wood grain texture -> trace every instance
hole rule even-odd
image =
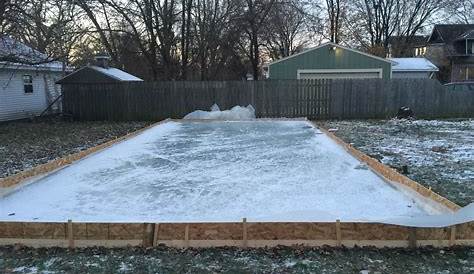
[[[102,84],[73,84],[63,85],[64,101],[64,111],[72,114],[78,120],[160,120],[168,118],[181,118],[188,113],[197,109],[206,110],[215,102],[223,109],[228,109],[236,105],[245,106],[249,104],[255,106],[257,117],[261,118],[290,117],[306,117],[310,119],[346,119],[387,118],[395,116],[400,107],[409,106],[419,118],[460,117],[472,117],[474,113],[474,91],[452,93],[434,79],[393,79],[389,80],[375,79],[310,79],[304,80],[227,81],[206,82],[202,81],[138,82]]]

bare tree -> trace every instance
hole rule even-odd
[[[474,0],[457,0],[455,1],[447,1],[444,6],[444,10],[446,17],[447,21],[455,23],[470,24],[474,23]]]
[[[181,46],[181,79],[185,80],[188,76],[187,73],[190,54],[190,43],[192,39],[191,36],[191,24],[192,18],[191,14],[192,10],[192,0],[182,0],[181,5]]]
[[[244,45],[245,51],[250,61],[254,80],[258,80],[259,76],[260,54],[260,50],[263,26],[267,23],[268,16],[276,1],[277,0],[244,0],[244,13],[242,17],[242,24],[245,36]]]
[[[309,8],[308,5],[298,0],[293,0],[289,1],[275,3],[275,5],[270,11],[268,22],[265,26],[265,30],[263,36],[265,40],[265,45],[271,59],[275,60],[279,58],[288,56],[302,50],[302,48],[308,44],[313,36],[308,25],[308,15],[305,10]]]
[[[350,27],[353,31],[352,34],[358,41],[362,45],[370,52],[377,55],[384,56],[388,53],[389,38],[394,35],[405,37],[407,39],[413,38],[429,21],[442,6],[444,0],[359,0],[354,2],[351,8],[353,14],[350,23]]]
[[[46,63],[59,60],[64,63],[63,69],[64,69],[72,49],[81,35],[84,28],[79,23],[78,19],[81,15],[74,10],[75,6],[69,1],[63,0],[21,1],[10,0],[4,1],[0,4],[0,24],[2,31],[2,35],[6,35],[13,39],[11,43],[17,44],[10,47],[12,52],[8,54],[3,53],[0,58],[4,61],[32,64]],[[36,50],[25,55],[26,48],[21,43],[25,44]]]
[[[194,40],[193,55],[194,66],[198,72],[197,77],[202,80],[217,79],[224,79],[228,78],[227,73],[232,73],[235,69],[237,75],[241,74],[241,60],[236,47],[240,39],[240,29],[239,25],[240,7],[240,2],[237,0],[197,0],[193,9],[192,34]]]
[[[341,16],[342,10],[341,1],[339,0],[325,0],[329,22],[329,33],[330,41],[334,43],[338,43],[340,42],[339,37],[340,39],[341,21]]]

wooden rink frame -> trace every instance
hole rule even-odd
[[[36,222],[6,221],[0,222],[0,245],[20,244],[33,247],[86,247],[95,246],[112,247],[141,246],[148,247],[162,245],[178,248],[232,246],[245,248],[283,245],[288,246],[296,245],[313,246],[332,246],[419,247],[423,246],[446,247],[458,245],[465,246],[474,246],[474,221],[445,227],[414,227],[373,222],[343,222],[339,220],[332,222],[248,222],[244,217],[241,222],[211,222],[173,223],[166,222],[154,223],[150,222],[130,223],[74,222],[70,219],[66,222]],[[313,124],[353,156],[365,164],[388,183],[411,189],[422,197],[453,212],[461,208],[456,204],[361,152],[326,130],[314,123]],[[121,137],[77,153],[44,164],[0,180],[0,200],[2,189],[18,189],[26,180],[58,170],[72,163],[120,142],[133,137],[151,127],[170,121],[190,121],[167,119]],[[260,119],[264,120],[296,120],[294,119]]]

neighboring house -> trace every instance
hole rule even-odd
[[[0,121],[20,119],[32,117],[40,114],[61,95],[60,87],[54,83],[64,75],[62,63],[58,62],[49,61],[47,56],[29,47],[24,44],[6,36],[0,37]],[[60,102],[51,106],[50,111],[60,111]]]
[[[428,36],[416,35],[411,37],[403,36],[393,36],[389,38],[388,46],[389,52],[387,57],[391,58],[417,57],[422,56],[426,53]]]
[[[435,25],[427,42],[427,49],[425,56],[440,69],[440,74],[439,79],[444,82],[449,82],[474,81],[474,24],[452,24],[450,25]]]
[[[332,43],[326,43],[268,64],[268,74],[269,79],[338,79],[357,78],[361,79],[370,78],[375,78],[390,79],[392,72],[392,61],[372,55],[336,44]]]
[[[434,74],[440,70],[436,66],[425,58],[390,58],[391,61],[393,61],[392,70],[392,78],[433,78]]]
[[[95,57],[96,65],[91,65],[83,67],[75,71],[61,79],[55,82],[62,85],[72,84],[91,83],[111,83],[129,81],[143,81],[143,80],[133,75],[121,70],[116,68],[110,67],[108,63],[110,58],[107,56],[101,55]]]

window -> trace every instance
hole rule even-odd
[[[33,93],[33,79],[31,75],[23,75],[24,91],[24,93]]]
[[[415,56],[421,56],[426,54],[426,47],[419,47],[415,48]]]

